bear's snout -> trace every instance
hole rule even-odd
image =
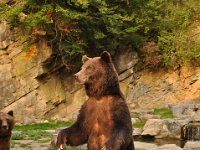
[[[1,130],[6,131],[7,131],[9,127],[8,128],[8,123],[6,119],[5,119],[0,122],[2,122],[1,126]]]
[[[8,125],[2,125],[2,129],[4,130],[8,130]]]
[[[75,79],[81,84],[84,84],[87,80],[87,79],[85,75],[85,73],[84,75],[82,71],[77,72],[79,73],[74,74]]]

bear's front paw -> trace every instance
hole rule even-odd
[[[105,144],[106,145],[102,147],[101,150],[119,150],[117,149],[116,148],[113,144],[114,143],[108,142]]]
[[[59,145],[61,146],[57,149],[59,150],[63,150],[64,148],[64,146],[63,145]]]
[[[60,131],[57,137],[56,146],[58,150],[60,150],[64,149],[64,147],[67,141],[67,137],[65,129],[64,129]]]
[[[106,147],[107,146],[104,146],[100,149],[103,150],[107,150]]]

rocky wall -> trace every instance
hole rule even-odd
[[[36,122],[47,119],[68,119],[75,118],[80,107],[87,98],[83,87],[77,84],[71,74],[66,70],[64,65],[56,59],[53,51],[47,44],[45,40],[42,40],[38,43],[32,46],[30,51],[23,51],[23,44],[24,42],[23,37],[17,36],[10,31],[9,26],[6,22],[1,22],[0,25],[0,110],[6,112],[13,109],[18,123],[29,123]],[[115,65],[119,74],[120,85],[123,92],[131,109],[138,108],[153,108],[164,107],[172,103],[177,103],[186,100],[195,100],[198,104],[200,101],[200,68],[190,66],[181,67],[175,70],[166,70],[162,69],[153,72],[144,69],[136,72],[133,71],[139,59],[137,53],[130,49],[123,51],[119,51],[114,58]]]

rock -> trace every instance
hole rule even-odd
[[[161,116],[159,115],[147,114],[143,114],[145,115],[141,116],[142,121],[143,120],[156,119],[161,119]]]
[[[130,103],[132,104],[128,104],[128,105],[131,111],[132,110],[136,108],[136,104],[134,103]]]
[[[15,91],[16,90],[14,85],[13,83],[12,72],[11,74],[12,67],[10,63],[8,64],[6,64],[0,65],[0,92],[1,90],[0,97],[0,110],[14,102],[15,98],[14,100],[14,94],[13,94]]]
[[[151,72],[147,70],[144,70],[137,72],[134,73],[135,79],[134,77],[134,82],[128,85],[128,90],[127,99],[129,102],[133,102],[140,108],[145,108],[143,109],[152,108],[158,108],[167,107],[169,103],[177,104],[188,100],[193,100],[197,102],[198,102],[198,97],[200,97],[200,68],[198,67],[186,67],[182,66],[179,70],[170,70],[160,69],[154,72]],[[183,108],[179,108],[178,112],[175,114],[179,114],[183,113]],[[176,109],[173,110],[176,111]],[[193,108],[192,104],[191,105]]]
[[[119,81],[121,81],[129,77],[133,74],[133,69],[131,69],[133,68],[129,69],[119,75]]]
[[[181,117],[185,115],[193,116],[195,113],[195,109],[197,108],[197,104],[193,101],[189,101],[191,100],[187,101],[186,101],[182,103],[176,104],[171,104],[169,105],[169,109],[171,110],[174,116]]]
[[[140,136],[142,133],[142,128],[134,128],[133,131],[133,136]]]
[[[120,50],[116,55],[114,59],[114,63],[119,74],[120,74],[125,71],[130,69],[131,68],[137,63],[139,59],[138,55],[135,51],[131,49],[126,49],[128,50]]]
[[[146,135],[155,136],[159,135],[162,130],[164,125],[164,121],[160,119],[151,119],[147,120],[147,121],[143,129],[142,135]]]
[[[183,132],[181,132],[181,139],[188,141],[200,141],[200,122],[192,121],[188,123],[183,126],[182,129]]]
[[[0,49],[4,49],[8,47],[9,45],[13,43],[12,39],[12,35],[10,29],[10,28],[6,21],[1,21],[0,24]]]
[[[174,104],[175,105],[170,105],[169,108],[175,117],[176,116],[182,116],[185,110],[185,106],[184,105],[180,105]]]
[[[156,138],[167,138],[180,139],[181,135],[181,127],[189,122],[189,120],[171,119],[148,119],[143,129],[142,135],[147,135],[154,136]]]
[[[200,110],[199,110],[195,112],[193,116],[192,115],[193,120],[198,121],[200,121]]]
[[[132,112],[130,113],[135,114],[144,115],[145,114],[149,114],[153,113],[153,109],[135,109],[130,111]]]
[[[158,135],[155,136],[155,138],[159,139],[163,138],[167,138],[170,134],[169,130],[168,129],[166,124],[164,124],[163,127]]]
[[[189,141],[187,142],[186,143],[183,149],[184,150],[200,150],[200,142],[198,141],[193,142],[195,141]]]
[[[165,145],[154,148],[150,148],[149,150],[181,150],[183,149],[174,144],[165,144]]]
[[[141,142],[134,141],[136,142],[134,142],[135,148],[137,150],[149,150],[157,147],[157,145],[149,143]]]
[[[182,120],[191,120],[189,121],[193,120],[193,116],[187,115],[182,115],[176,118],[180,118]]]
[[[169,130],[169,135],[168,133],[167,137],[176,139],[180,139],[181,135],[181,128],[183,125],[188,123],[189,121],[184,120],[184,124],[183,121],[183,120],[168,119],[164,119],[164,122],[167,127],[168,132]]]

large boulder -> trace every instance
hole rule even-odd
[[[167,127],[168,133],[170,133],[166,136],[169,138],[180,139],[181,135],[181,127],[189,122],[191,120],[187,120],[173,119],[164,119],[164,122]]]
[[[156,138],[169,138],[180,139],[181,135],[181,127],[189,122],[190,120],[171,119],[170,119],[148,119],[143,129],[142,135],[147,135],[154,136]]]
[[[169,107],[174,116],[179,117],[181,117],[185,115],[193,115],[195,114],[195,110],[198,108],[197,104],[193,101],[189,101],[191,100],[183,102],[182,103],[174,104],[169,104]]]
[[[142,135],[145,135],[149,136],[147,135],[153,136],[157,138],[162,138],[167,136],[168,135],[168,131],[166,126],[163,120],[159,119],[151,119],[147,120],[147,121],[143,129]]]

